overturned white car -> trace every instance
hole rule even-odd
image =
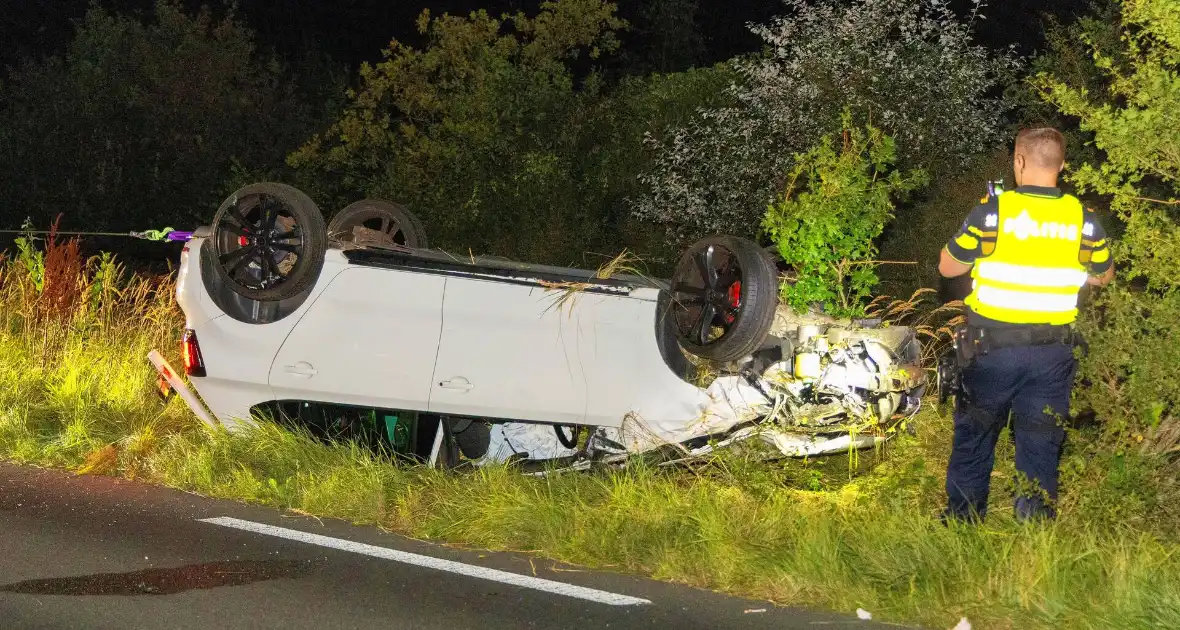
[[[831,453],[883,440],[889,427],[916,411],[927,380],[919,365],[920,344],[910,328],[796,315],[778,303],[778,275],[771,257],[754,243],[727,235],[702,238],[683,254],[670,281],[635,275],[528,264],[487,257],[460,257],[429,248],[419,220],[399,205],[368,199],[343,209],[328,225],[309,197],[284,184],[263,183],[244,187],[225,201],[209,227],[199,229],[182,252],[176,296],[187,320],[183,340],[184,371],[199,400],[157,352],[152,354],[165,393],[180,392],[203,420],[232,428],[264,418],[299,423],[324,436],[371,436],[396,453],[453,466],[462,455],[478,464],[508,460],[594,462],[663,449],[690,454],[756,436],[786,456]]]

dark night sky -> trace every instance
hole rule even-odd
[[[263,42],[288,55],[313,44],[339,61],[354,65],[363,60],[376,60],[391,37],[411,41],[415,34],[414,20],[422,8],[429,7],[433,13],[463,13],[482,7],[494,14],[521,9],[531,12],[540,0],[336,0],[315,2],[307,0],[239,0],[240,11]],[[39,56],[60,51],[72,34],[72,21],[83,16],[90,0],[0,0],[0,64],[12,64],[22,56]],[[709,62],[756,49],[758,40],[746,30],[745,23],[763,21],[777,13],[782,5],[778,0],[700,0],[697,20],[708,49]],[[1086,7],[1082,0],[1056,0],[1044,2],[995,1],[984,11],[988,17],[977,29],[983,43],[997,47],[1017,42],[1026,54],[1041,45],[1043,34],[1042,14],[1051,11],[1068,20]],[[151,8],[152,0],[102,0],[102,6],[119,11],[145,11]],[[634,13],[635,1],[622,0],[618,3],[625,18]],[[956,0],[955,6],[967,6],[963,0]],[[195,6],[203,3],[191,0],[186,3]]]

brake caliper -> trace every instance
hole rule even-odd
[[[736,318],[736,313],[741,304],[741,288],[742,284],[739,279],[729,286],[727,293],[728,301],[732,310],[725,313],[724,318],[727,324],[733,322]]]

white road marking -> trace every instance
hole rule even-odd
[[[196,519],[208,523],[345,551],[468,576],[616,606],[651,604],[649,600],[533,577],[382,547],[227,517]]]

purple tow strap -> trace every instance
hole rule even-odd
[[[169,231],[166,236],[166,241],[187,241],[192,238],[193,232],[191,231]]]

